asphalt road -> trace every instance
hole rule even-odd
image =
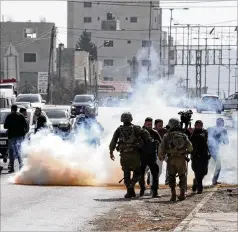
[[[2,174],[0,178],[1,180],[1,231],[83,231],[92,230],[93,226],[90,222],[97,217],[108,212],[109,212],[117,207],[117,203],[112,201],[101,201],[97,199],[122,198],[124,194],[124,190],[113,190],[105,188],[91,187],[49,187],[16,185],[9,183],[9,175]],[[105,132],[107,137],[110,138],[114,129],[120,124],[119,119],[121,113],[124,109],[101,109],[101,113],[99,119],[103,125],[107,125],[107,127]],[[217,115],[210,115],[205,113],[203,114],[194,114],[194,121],[197,119],[201,119],[205,121],[206,127],[214,125]],[[143,115],[138,114],[139,119],[141,124],[148,113],[144,111]],[[178,109],[172,109],[173,114],[177,113]],[[108,120],[110,117],[110,125],[108,125]]]
[[[114,206],[114,202],[102,202],[96,199],[101,199],[119,197],[123,197],[124,191],[122,190],[112,190],[104,188],[94,187],[51,187],[29,186],[24,186],[11,184],[8,179],[9,175],[3,175],[1,178],[1,231],[83,231],[92,229],[89,223],[94,217],[111,210]]]

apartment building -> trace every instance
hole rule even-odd
[[[150,61],[150,60],[157,66],[160,62],[165,64],[167,61],[158,59],[165,59],[164,55],[166,52],[162,51],[162,46],[161,45],[166,43],[165,33],[161,31],[162,19],[161,11],[159,8],[159,1],[153,1],[153,7],[149,8],[149,0],[147,4],[144,0],[137,3],[129,3],[125,1],[116,2],[112,1],[108,2],[92,2],[88,0],[84,2],[68,2],[68,16],[67,25],[68,29],[67,38],[67,48],[75,48],[78,40],[83,31],[85,30],[90,34],[92,41],[98,48],[98,59],[103,62],[103,74],[102,81],[131,81],[130,70],[130,62],[135,55],[139,62],[139,71],[146,70]],[[149,30],[150,14],[151,16],[151,56],[148,60],[149,40]],[[105,41],[109,42],[103,46]]]
[[[51,36],[51,31],[55,24],[46,22],[28,22],[1,22],[2,35],[1,42],[1,78],[4,79],[16,78],[19,84],[19,90],[23,89],[27,85],[33,88],[31,89],[37,92],[38,84],[38,77],[39,73],[48,73],[49,55]],[[56,67],[55,54],[54,56],[52,69],[55,71]],[[54,39],[54,49],[56,45],[56,43]]]

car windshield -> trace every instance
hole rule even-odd
[[[93,100],[93,96],[87,95],[89,96],[85,95],[81,95],[83,96],[77,96],[74,98],[74,102],[92,102]]]
[[[60,110],[50,109],[51,110],[44,109],[44,111],[48,117],[48,118],[52,119],[50,118],[58,119],[62,118],[66,118],[66,114],[64,110]]]
[[[0,85],[0,89],[13,89],[12,85]]]
[[[26,96],[18,96],[16,100],[16,102],[25,102],[36,103],[40,102],[40,100],[39,96],[35,95],[30,95]]]
[[[205,102],[214,102],[218,101],[218,97],[214,96],[205,96],[207,97],[203,97],[202,101]]]
[[[24,106],[26,108],[30,108],[30,103],[24,102],[20,103],[22,102],[16,102],[15,105],[22,106]]]

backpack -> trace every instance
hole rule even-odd
[[[122,143],[124,145],[132,145],[137,143],[138,141],[138,139],[136,137],[134,127],[135,126],[132,125],[128,126],[121,126],[119,127],[120,133],[120,143]]]
[[[169,133],[168,142],[169,149],[171,154],[183,154],[187,149],[186,139],[186,135],[180,132],[176,132],[178,131]]]

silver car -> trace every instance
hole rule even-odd
[[[231,95],[227,98],[222,101],[224,109],[225,110],[234,109],[238,110],[238,92],[235,93]]]

